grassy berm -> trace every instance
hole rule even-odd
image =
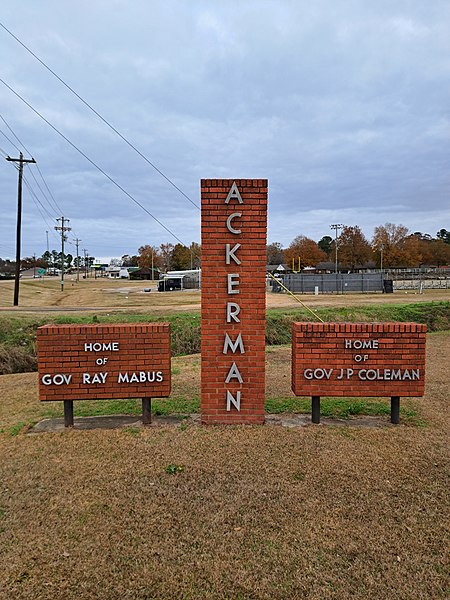
[[[200,352],[200,316],[198,312],[137,313],[131,312],[87,314],[82,313],[33,315],[14,313],[0,313],[0,374],[27,372],[37,370],[36,341],[36,329],[43,324],[139,322],[166,321],[171,324],[172,355],[177,356],[193,354]],[[391,321],[411,321],[425,324],[430,332],[450,329],[450,301],[445,301],[404,304],[378,304],[365,306],[351,305],[347,307],[316,307],[316,313],[325,321],[376,322]],[[306,321],[317,320],[312,314],[303,309],[278,308],[267,311],[266,345],[290,344],[291,340],[292,322],[297,321]]]
[[[22,427],[6,427],[0,435],[0,599],[49,599],[184,599],[431,600],[448,598],[449,498],[448,398],[450,394],[449,331],[427,335],[427,386],[425,398],[414,401],[420,414],[420,424],[402,420],[403,425],[373,428],[314,426],[300,428],[264,427],[197,427],[183,423],[178,426],[31,434]],[[0,422],[14,423],[26,419],[24,406],[37,403],[36,373],[0,376],[2,395]],[[276,362],[267,385],[282,396],[289,384],[288,349],[284,359]],[[180,396],[188,370],[199,357],[179,357],[175,362],[174,385]],[[283,349],[268,352],[268,361]]]

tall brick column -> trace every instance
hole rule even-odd
[[[265,315],[267,204],[268,180],[226,179],[201,180],[202,232],[202,300],[201,407],[201,421],[206,424],[262,424],[264,420],[265,376]]]

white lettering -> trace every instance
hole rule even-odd
[[[241,394],[240,390],[236,392],[236,399],[231,392],[227,390],[227,406],[226,410],[229,411],[231,410],[231,403],[239,412],[240,410]]]
[[[309,380],[316,379],[320,380],[324,378],[328,380],[329,380],[333,371],[333,368],[329,369],[315,368],[317,369],[305,369],[304,372],[304,377]]]
[[[354,356],[354,360],[357,362],[363,362],[368,360],[369,356],[370,355],[365,354],[363,355],[359,354]]]
[[[226,354],[229,346],[234,354],[239,346],[239,350],[241,354],[245,353],[244,345],[242,339],[241,333],[239,333],[234,343],[231,340],[228,334],[226,332],[225,337],[223,349],[223,354]]]
[[[50,385],[52,384],[57,385],[61,385],[65,384],[67,385],[71,382],[72,374],[68,375],[64,374],[56,374],[54,375],[46,374],[42,376],[41,381],[44,385]]]
[[[109,373],[106,372],[102,373],[93,373],[95,374],[83,373],[82,376],[82,383],[85,384],[105,384],[108,374]]]
[[[243,380],[239,370],[235,362],[234,361],[232,365],[231,366],[225,381],[228,384],[232,378],[236,378],[242,385],[243,381]]]
[[[231,302],[227,302],[226,315],[226,319],[227,323],[230,323],[232,318],[235,322],[240,323],[240,319],[238,317],[239,314],[241,309],[239,305],[237,303]]]
[[[379,340],[372,340],[368,339],[362,340],[358,339],[352,340],[354,339],[345,339],[344,344],[345,349],[354,349],[358,350],[365,349],[379,349]]]
[[[225,201],[226,204],[229,204],[230,200],[235,199],[237,200],[239,204],[243,204],[243,200],[235,182],[234,181],[228,193],[227,197]]]
[[[92,351],[96,352],[105,351],[119,351],[119,342],[95,342],[91,343],[84,343],[84,352]]]
[[[227,291],[228,295],[237,294],[241,293],[239,292],[241,291],[233,289],[233,288],[239,286],[240,283],[239,278],[239,274],[235,273],[232,274],[228,274],[227,277]]]
[[[228,230],[231,233],[237,235],[241,233],[241,229],[234,229],[231,224],[231,222],[234,218],[238,218],[242,216],[242,212],[237,212],[229,215],[226,221],[226,226]]]
[[[123,373],[119,372],[117,380],[118,383],[147,383],[162,382],[164,379],[163,373],[160,371],[141,371],[137,372],[129,373],[127,372]]]
[[[236,257],[234,253],[239,249],[241,245],[240,243],[236,243],[232,249],[230,249],[231,245],[231,244],[227,243],[226,246],[226,264],[229,265],[231,257],[235,262],[236,264],[240,265],[241,261]]]

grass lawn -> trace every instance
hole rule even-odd
[[[297,428],[267,427],[161,427],[142,429],[67,431],[62,433],[26,434],[27,426],[49,412],[62,414],[61,407],[37,402],[36,372],[0,377],[0,598],[75,599],[227,598],[232,599],[440,599],[448,595],[449,483],[448,417],[450,332],[439,332],[427,335],[427,384],[425,398],[403,401],[402,426],[389,426],[377,429],[319,426]],[[289,351],[287,347],[270,347],[267,353],[267,407],[271,412],[309,410],[309,403],[290,394]],[[174,398],[153,406],[160,411],[190,412],[198,403],[199,355],[173,359]],[[329,399],[328,408],[333,414],[372,411],[383,414],[388,403],[383,399],[352,400],[354,408]],[[77,413],[93,410],[110,411],[112,404],[76,404]],[[116,408],[139,411],[139,405],[114,403]]]

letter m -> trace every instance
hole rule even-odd
[[[245,353],[244,345],[242,340],[241,333],[238,335],[234,343],[231,340],[228,334],[226,332],[225,337],[223,349],[223,354],[227,354],[228,350],[229,347],[233,353],[235,353],[238,347],[241,354]]]

